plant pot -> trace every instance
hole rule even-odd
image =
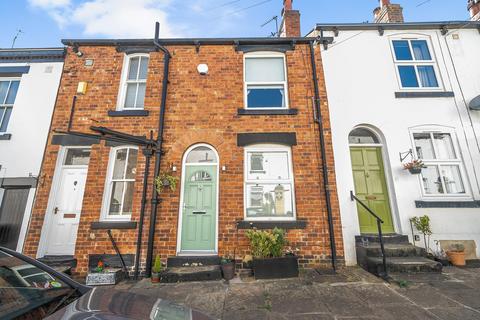
[[[422,170],[422,168],[409,168],[408,170],[412,175],[416,175],[421,174]]]
[[[289,278],[298,277],[299,272],[298,267],[298,257],[294,256],[284,256],[286,257],[271,258],[259,259],[253,258],[253,269],[254,275],[256,279],[266,279]]]
[[[451,263],[455,266],[465,266],[466,264],[465,256],[465,252],[452,251],[448,251],[450,252],[447,252],[447,256],[448,256]]]
[[[235,276],[235,263],[233,262],[229,262],[231,263],[226,263],[221,265],[222,274],[224,279],[226,280],[230,280],[234,278]]]
[[[154,283],[159,283],[160,281],[160,274],[158,273],[152,273],[151,278],[151,282]]]

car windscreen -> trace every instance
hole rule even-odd
[[[18,316],[22,315],[42,306],[49,304],[74,290],[70,286],[46,272],[22,260],[12,256],[0,250],[0,319],[12,319]]]

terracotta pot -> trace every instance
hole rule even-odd
[[[159,283],[160,281],[160,274],[156,273],[152,273],[151,280],[152,283]]]
[[[447,256],[448,256],[451,263],[455,266],[464,266],[466,265],[465,256],[465,252],[452,251],[448,251],[450,252],[447,252]]]

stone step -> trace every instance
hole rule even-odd
[[[385,244],[409,244],[409,240],[407,235],[391,234],[384,234],[383,236],[383,240]],[[378,234],[361,234],[363,235],[355,236],[356,243],[380,243],[380,240]]]
[[[169,257],[167,260],[167,268],[173,268],[182,267],[211,266],[220,265],[220,260],[221,260],[219,256],[176,256],[174,257]]]
[[[388,272],[403,273],[422,273],[431,272],[440,273],[442,270],[442,264],[438,262],[422,257],[391,257],[387,259],[387,268]],[[382,258],[378,257],[367,257],[366,262],[366,270],[374,274],[379,275],[383,272],[383,267]]]
[[[73,274],[71,272],[72,268],[75,268],[77,264],[77,260],[72,256],[44,256],[44,257],[37,259],[39,261],[49,266],[59,272],[61,272],[69,275]]]
[[[426,257],[427,255],[426,250],[423,248],[414,246],[411,244],[384,244],[385,252],[386,257]],[[379,243],[369,243],[368,245],[364,245],[358,242],[356,246],[357,255],[361,256],[372,257],[381,257],[381,247]]]
[[[164,283],[191,282],[192,281],[206,281],[221,280],[222,276],[221,269],[219,265],[209,265],[211,266],[189,267],[177,267],[169,268],[162,274],[161,278],[161,282]]]

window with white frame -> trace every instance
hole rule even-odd
[[[436,64],[432,50],[430,48],[429,42],[425,39],[397,39],[392,41],[392,45],[394,53],[394,58],[397,71],[400,82],[400,87],[403,89],[420,89],[425,88],[434,89],[440,87],[439,80],[437,76],[437,71]]]
[[[120,104],[118,109],[123,110],[129,110],[144,109],[144,104],[148,69],[149,57],[148,55],[128,55],[125,59],[124,68],[122,72],[122,80],[120,96]]]
[[[291,148],[282,146],[267,146],[259,145],[245,148],[245,188],[245,215],[247,220],[291,220],[295,219],[295,209],[294,186],[293,172],[291,158]]]
[[[247,109],[283,109],[288,108],[288,94],[285,55],[281,53],[271,53],[265,52],[263,53],[254,53],[245,55],[244,66],[244,75],[245,105]]]
[[[426,167],[422,169],[421,178],[424,196],[430,197],[459,196],[466,196],[467,194],[463,165],[455,140],[453,132],[433,131],[422,131],[412,133],[415,147],[415,154],[417,158],[422,160]]]
[[[138,153],[138,149],[134,147],[118,147],[111,150],[105,193],[104,207],[103,214],[103,218],[108,220],[109,219],[129,219],[132,213],[133,205],[134,185],[136,172]]]
[[[0,78],[0,134],[7,132],[7,127],[9,122],[20,83],[20,79],[14,79]]]

